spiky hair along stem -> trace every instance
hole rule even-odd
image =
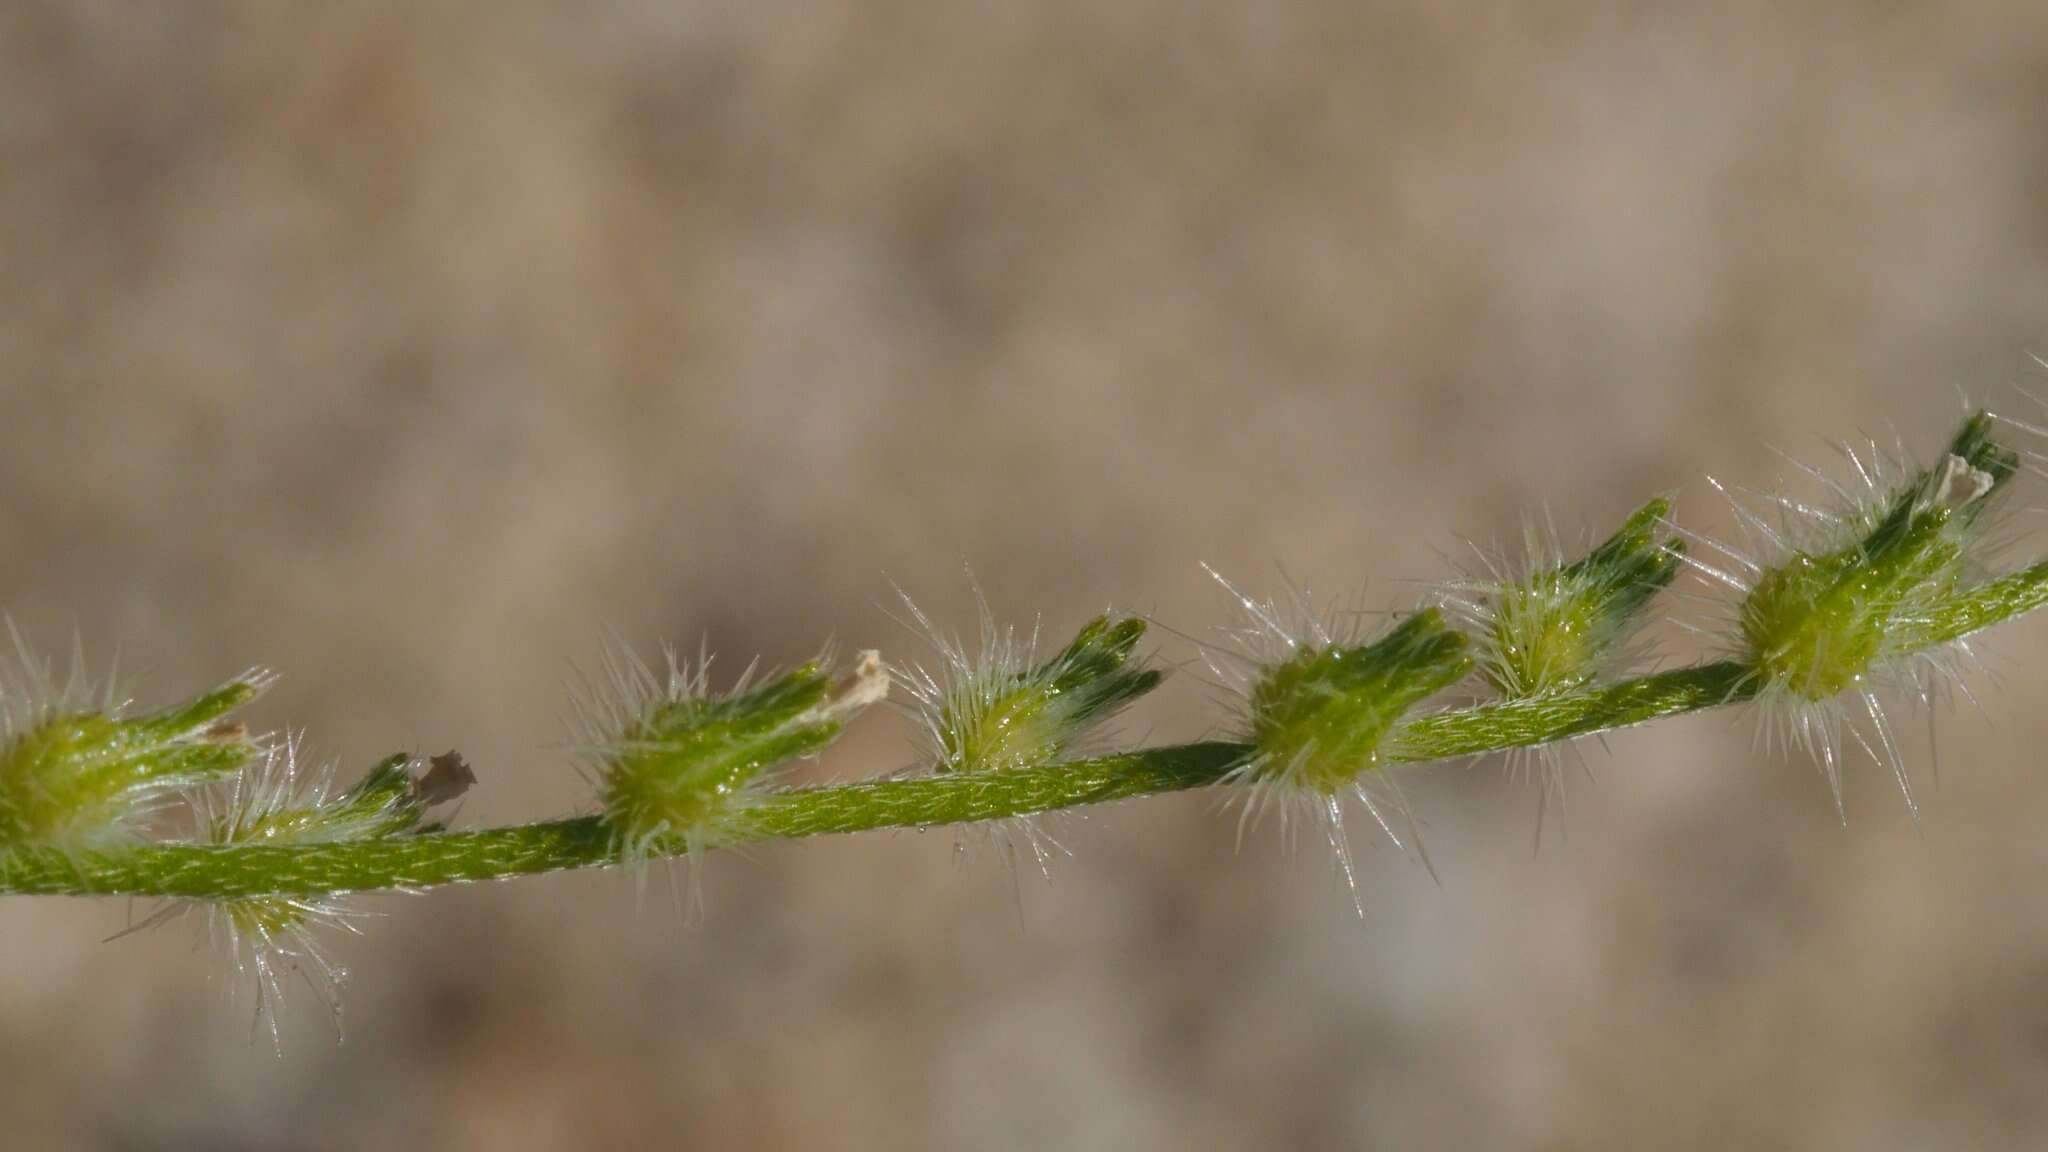
[[[1686,553],[1686,543],[1668,533],[1669,501],[1660,497],[1645,504],[1609,537],[1577,559],[1568,559],[1548,516],[1525,523],[1523,555],[1519,560],[1473,548],[1481,569],[1443,586],[1436,596],[1473,640],[1482,697],[1516,700],[1566,693],[1625,675],[1641,663],[1646,651],[1635,639],[1649,615],[1646,609],[1676,577]],[[1511,776],[1537,778],[1541,788],[1534,831],[1539,845],[1550,809],[1565,812],[1565,753],[1577,751],[1569,741],[1508,750],[1504,760]]]
[[[1966,640],[1937,641],[1928,632],[1986,566],[1986,514],[2019,471],[2020,455],[1993,439],[1994,417],[1980,411],[1967,418],[1934,465],[1915,469],[1898,453],[1841,446],[1854,475],[1847,484],[1828,482],[1828,497],[1819,503],[1774,496],[1775,520],[1736,501],[1734,510],[1751,547],[1743,550],[1702,536],[1721,564],[1694,561],[1699,570],[1742,594],[1735,613],[1733,653],[1747,668],[1761,706],[1760,742],[1798,747],[1814,755],[1845,820],[1844,759],[1851,747],[1889,768],[1911,812],[1919,810],[1885,697],[1914,694],[1926,705],[1945,683],[1968,690],[1954,661],[1974,658]]]

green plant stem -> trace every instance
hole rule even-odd
[[[408,890],[620,863],[621,843],[604,817],[588,816],[510,827],[305,845],[149,843],[90,850],[27,848],[0,855],[0,893],[132,895],[216,900],[269,895],[303,896],[378,889]],[[719,840],[725,845],[874,830],[994,820],[1214,785],[1244,763],[1251,748],[1241,743],[1208,742],[1123,753],[1027,769],[930,775],[788,790],[763,795],[722,821]],[[1741,663],[1723,660],[1549,696],[1416,715],[1401,727],[1389,759],[1409,762],[1452,760],[1608,731],[1748,699],[1756,693],[1757,678]],[[1919,632],[1930,646],[1955,640],[2048,604],[2048,561],[1960,593]],[[683,844],[663,841],[658,854],[681,854]]]

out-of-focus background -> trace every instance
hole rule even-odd
[[[1507,539],[1546,505],[1568,532],[1607,526],[1657,491],[1705,531],[1732,530],[1705,474],[1767,486],[1831,436],[1867,432],[1934,450],[1967,391],[2008,400],[2048,341],[2048,6],[1776,5],[941,4],[8,5],[0,14],[0,604],[42,647],[112,659],[145,704],[262,661],[286,676],[258,713],[356,770],[387,751],[462,749],[482,776],[464,822],[534,819],[590,805],[564,752],[565,681],[616,633],[787,663],[824,641],[925,654],[882,610],[896,578],[940,621],[971,624],[967,560],[1000,617],[1063,629],[1112,604],[1197,635],[1230,617],[1201,560],[1268,592],[1292,579],[1389,608],[1412,604],[1463,536]],[[1750,717],[1704,716],[1616,737],[1573,788],[1567,836],[1532,845],[1536,796],[1488,762],[1408,774],[1442,884],[1386,846],[1362,853],[1362,923],[1322,851],[1285,852],[1269,827],[1236,850],[1212,795],[1148,800],[1068,821],[1050,886],[935,832],[773,846],[709,863],[706,922],[686,928],[661,885],[595,873],[368,902],[385,916],[335,950],[355,972],[341,1046],[308,996],[287,1013],[282,1058],[221,1000],[231,977],[183,925],[103,944],[126,920],[119,903],[0,900],[0,1132],[18,1149],[905,1147],[2023,1148],[2048,1140],[2048,817],[2040,621],[1991,642],[2003,679],[1934,736],[1910,721],[1925,811],[1917,830],[1882,770],[1852,769],[1845,828],[1812,766],[1752,752]],[[1193,739],[1217,727],[1190,643],[1159,637],[1179,674],[1124,725],[1130,737]],[[867,719],[805,779],[861,775],[906,763],[905,723]]]

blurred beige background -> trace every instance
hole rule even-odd
[[[913,658],[918,646],[880,612],[892,575],[955,626],[972,620],[965,559],[1000,615],[1066,629],[1108,603],[1196,632],[1228,617],[1199,560],[1276,591],[1278,573],[1391,608],[1411,603],[1460,536],[1503,537],[1545,503],[1568,525],[1605,526],[1658,490],[1707,531],[1730,527],[1703,475],[1768,484],[1822,436],[1898,430],[1930,451],[1956,410],[1955,387],[2003,396],[2048,344],[2048,6],[1779,5],[927,4],[7,4],[0,33],[0,606],[51,650],[77,630],[152,703],[260,660],[287,676],[259,711],[357,770],[388,750],[462,748],[483,777],[465,822],[528,820],[589,803],[559,745],[569,669],[592,660],[606,631],[788,662],[828,637]],[[2048,818],[2040,620],[1998,634],[2003,684],[1939,733],[1941,780],[1917,740],[1926,818],[1917,834],[1883,771],[1854,769],[1845,830],[1811,766],[1753,754],[1746,717],[1702,717],[1620,736],[1573,791],[1569,839],[1530,849],[1535,797],[1487,763],[1410,775],[1443,884],[1385,847],[1363,854],[1363,924],[1320,851],[1283,852],[1272,828],[1232,852],[1232,820],[1201,794],[1123,806],[1062,826],[1075,857],[1021,893],[986,851],[955,862],[949,835],[880,834],[715,859],[701,928],[619,875],[579,875],[371,902],[388,916],[336,950],[355,973],[344,1045],[302,997],[280,1059],[220,1003],[226,974],[183,925],[107,945],[120,905],[0,900],[0,1141],[16,1149],[652,1148],[2028,1148],[2048,1142]],[[1188,667],[1125,725],[1133,737],[1192,739],[1214,726],[1188,643],[1161,636],[1161,657]],[[898,767],[907,732],[892,716],[864,722],[810,777]]]

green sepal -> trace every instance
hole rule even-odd
[[[1285,779],[1326,793],[1349,783],[1358,773],[1379,768],[1384,742],[1410,708],[1465,676],[1472,666],[1465,637],[1447,625],[1436,608],[1412,614],[1377,641],[1358,646],[1303,647],[1287,661],[1268,667],[1251,689],[1251,738],[1262,778]]]
[[[1612,536],[1577,561],[1536,572],[1493,593],[1483,635],[1484,657],[1479,663],[1483,678],[1504,697],[1514,699],[1580,687],[1607,669],[1606,660],[1616,642],[1631,631],[1645,607],[1674,579],[1682,563],[1683,543],[1663,536],[1659,530],[1669,512],[1669,502],[1659,497],[1644,505]]]
[[[62,712],[45,717],[25,727],[0,749],[0,848],[39,844],[66,844],[105,830],[131,816],[151,797],[232,775],[260,752],[244,727],[227,718],[233,711],[257,697],[269,683],[268,676],[253,672],[179,706],[131,718],[99,711]]]
[[[1103,616],[1090,620],[1067,646],[1050,659],[949,708],[940,716],[941,756],[937,769],[952,772],[999,771],[1040,767],[1060,760],[1085,733],[1161,683],[1164,674],[1134,659],[1135,648],[1146,632],[1146,623],[1138,618]]]
[[[1964,422],[1939,465],[1920,473],[1891,497],[1868,530],[1857,540],[1827,553],[1800,552],[1760,577],[1742,604],[1741,625],[1753,668],[1766,681],[1808,699],[1825,699],[1861,683],[1872,667],[1889,653],[1921,646],[1922,623],[1945,599],[1960,592],[1969,531],[1994,494],[2018,471],[2017,455],[1991,439],[1992,418],[1980,412]]]
[[[814,660],[757,686],[722,698],[687,697],[659,702],[603,752],[604,798],[608,817],[621,832],[633,838],[684,832],[710,824],[751,783],[781,764],[820,752],[841,733],[845,712],[832,706],[835,682],[822,663]]]
[[[439,823],[421,824],[429,809],[460,797],[476,780],[463,758],[452,751],[423,760],[407,754],[394,754],[377,763],[351,789],[321,804],[282,810],[258,821],[260,828],[276,827],[276,836],[287,839],[364,839],[439,830]]]

